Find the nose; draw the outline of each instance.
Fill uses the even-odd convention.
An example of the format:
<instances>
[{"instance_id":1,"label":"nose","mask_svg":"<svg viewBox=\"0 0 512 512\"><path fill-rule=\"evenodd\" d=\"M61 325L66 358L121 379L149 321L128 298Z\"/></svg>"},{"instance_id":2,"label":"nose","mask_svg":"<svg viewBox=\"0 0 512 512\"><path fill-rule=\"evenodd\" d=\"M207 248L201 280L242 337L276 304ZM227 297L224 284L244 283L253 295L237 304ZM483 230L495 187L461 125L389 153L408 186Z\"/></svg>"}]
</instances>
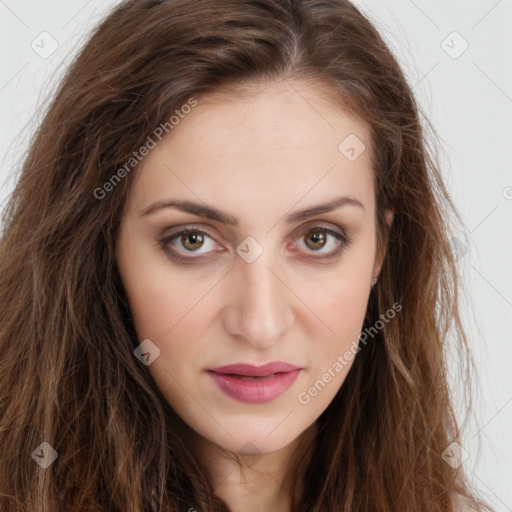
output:
<instances>
[{"instance_id":1,"label":"nose","mask_svg":"<svg viewBox=\"0 0 512 512\"><path fill-rule=\"evenodd\" d=\"M228 304L222 312L224 327L230 335L251 344L255 347L261 349L269 348L276 343L291 329L294 319L292 300L294 296L287 285L282 270L277 269L268 253L264 251L254 262L248 263L240 258L229 274L224 292L228 294L229 298Z\"/></svg>"}]
</instances>

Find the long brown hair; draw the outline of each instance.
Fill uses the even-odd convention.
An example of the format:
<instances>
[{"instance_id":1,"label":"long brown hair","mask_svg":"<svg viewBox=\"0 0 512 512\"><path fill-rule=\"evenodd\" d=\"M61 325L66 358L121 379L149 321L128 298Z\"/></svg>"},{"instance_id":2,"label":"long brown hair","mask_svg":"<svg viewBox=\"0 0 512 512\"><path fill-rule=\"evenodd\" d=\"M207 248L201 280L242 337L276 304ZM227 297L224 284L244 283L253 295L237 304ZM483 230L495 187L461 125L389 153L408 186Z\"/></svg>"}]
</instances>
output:
<instances>
[{"instance_id":1,"label":"long brown hair","mask_svg":"<svg viewBox=\"0 0 512 512\"><path fill-rule=\"evenodd\" d=\"M121 3L98 26L65 75L31 144L18 182L3 215L0 270L0 507L4 512L81 511L227 511L227 507L215 494L203 465L187 451L188 427L167 403L132 351L139 344L115 262L116 235L129 188L137 169L124 166L162 123L193 98L216 91L241 90L275 80L305 80L322 87L328 97L369 124L376 191L378 237L381 245L387 240L387 254L378 283L371 293L363 329L370 327L397 302L403 309L362 348L338 394L318 420L319 427L300 502L292 504L293 512L457 511L456 503L464 501L475 510L491 510L471 489L463 465L456 468L444 461L443 452L460 434L449 391L445 352L450 332L465 365L467 390L472 359L458 313L458 281L447 219L458 218L427 144L415 99L397 63L375 28L348 0L128 0ZM48 450L46 441L59 455L46 469L35 463L34 450ZM388 233L384 216L386 206L394 209L394 222Z\"/></svg>"}]
</instances>

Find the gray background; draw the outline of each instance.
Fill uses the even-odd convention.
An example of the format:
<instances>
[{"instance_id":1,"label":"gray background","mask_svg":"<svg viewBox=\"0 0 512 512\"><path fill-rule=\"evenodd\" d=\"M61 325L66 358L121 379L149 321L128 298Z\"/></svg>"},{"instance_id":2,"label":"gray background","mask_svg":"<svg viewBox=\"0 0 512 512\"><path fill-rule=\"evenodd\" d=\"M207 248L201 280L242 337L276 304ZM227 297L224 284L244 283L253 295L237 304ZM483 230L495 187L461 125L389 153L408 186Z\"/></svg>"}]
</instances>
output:
<instances>
[{"instance_id":1,"label":"gray background","mask_svg":"<svg viewBox=\"0 0 512 512\"><path fill-rule=\"evenodd\" d=\"M476 488L500 511L512 511L512 444L510 440L512 429L512 343L510 332L512 313L512 132L512 0L449 1L439 0L357 0L356 4L371 18L399 58L423 110L440 137L439 152L447 185L464 220L465 226L461 233L456 234L460 268L467 284L467 300L464 304L464 317L479 372L474 384L476 405L474 418L463 431L463 446L469 455L463 464ZM73 55L90 30L116 2L111 0L0 0L0 201L4 202L11 189L30 136L41 116L45 99L52 91ZM463 405L457 405L458 414L463 415Z\"/></svg>"}]
</instances>

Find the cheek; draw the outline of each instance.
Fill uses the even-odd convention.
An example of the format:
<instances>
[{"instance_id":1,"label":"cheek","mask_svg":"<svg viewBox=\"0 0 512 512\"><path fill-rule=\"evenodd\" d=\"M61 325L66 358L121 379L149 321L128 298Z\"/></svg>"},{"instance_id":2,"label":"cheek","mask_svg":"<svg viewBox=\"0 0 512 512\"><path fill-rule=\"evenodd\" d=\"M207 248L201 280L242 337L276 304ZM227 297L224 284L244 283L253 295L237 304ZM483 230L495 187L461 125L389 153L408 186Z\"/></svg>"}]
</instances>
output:
<instances>
[{"instance_id":1,"label":"cheek","mask_svg":"<svg viewBox=\"0 0 512 512\"><path fill-rule=\"evenodd\" d=\"M323 288L322 298L318 299L315 306L315 311L319 311L321 320L329 327L328 331L322 328L322 335L317 334L310 337L311 343L309 347L309 371L297 397L298 402L301 406L304 414L311 416L316 416L320 414L326 409L342 386L356 358L360 334L366 312L369 295L368 270L357 272L352 267L352 271L343 276L338 275L331 280L329 285Z\"/></svg>"},{"instance_id":2,"label":"cheek","mask_svg":"<svg viewBox=\"0 0 512 512\"><path fill-rule=\"evenodd\" d=\"M362 327L367 307L369 295L369 287L366 273L363 279L358 278L354 275L349 279L340 280L337 285L333 284L321 304L320 311L323 312L322 318L329 327L332 332L329 338L330 342L323 345L325 353L335 357L341 351L345 351L355 339L357 340Z\"/></svg>"},{"instance_id":3,"label":"cheek","mask_svg":"<svg viewBox=\"0 0 512 512\"><path fill-rule=\"evenodd\" d=\"M369 296L375 248L372 242L372 233L368 233L358 239L347 251L342 257L336 271L329 275L327 279L322 279L322 286L318 288L317 299L321 305L321 311L325 311L326 318L338 329L334 329L337 333L339 329L346 328L350 330L355 326L361 327L365 314Z\"/></svg>"},{"instance_id":4,"label":"cheek","mask_svg":"<svg viewBox=\"0 0 512 512\"><path fill-rule=\"evenodd\" d=\"M164 255L160 256L154 247L150 250L120 244L120 251L118 259L119 269L127 296L133 321L139 342L149 338L158 348L161 354L148 368L158 386L164 393L169 402L173 404L180 400L180 387L177 382L193 381L197 363L201 359L202 351L201 340L207 339L207 333L214 306L207 291L212 287L207 277L186 271L177 271Z\"/></svg>"},{"instance_id":5,"label":"cheek","mask_svg":"<svg viewBox=\"0 0 512 512\"><path fill-rule=\"evenodd\" d=\"M179 310L179 302L177 298L179 294L179 288L171 280L163 279L159 276L154 266L138 264L137 260L133 259L122 267L122 280L128 299L132 316L137 333L140 338L146 338L155 339L160 337L173 326L176 321L172 312Z\"/></svg>"},{"instance_id":6,"label":"cheek","mask_svg":"<svg viewBox=\"0 0 512 512\"><path fill-rule=\"evenodd\" d=\"M138 340L150 339L160 350L160 356L146 368L169 403L176 407L184 400L178 383L190 380L190 372L195 368L193 362L197 360L197 345L194 341L203 337L204 329L201 324L207 325L204 309L201 309L201 315L197 315L199 308L194 306L200 301L196 293L192 292L190 282L186 282L175 272L162 273L160 265L139 264L142 259L136 257L120 262L120 268Z\"/></svg>"},{"instance_id":7,"label":"cheek","mask_svg":"<svg viewBox=\"0 0 512 512\"><path fill-rule=\"evenodd\" d=\"M190 276L185 272L181 273L176 270L160 248L156 247L154 242L148 243L142 236L143 243L135 243L137 239L137 233L133 233L129 229L119 237L119 249L117 261L124 288L126 292L135 328L140 339L149 338L159 344L171 335L178 327L189 322L195 304L206 291L201 292L201 279L195 279L192 285Z\"/></svg>"},{"instance_id":8,"label":"cheek","mask_svg":"<svg viewBox=\"0 0 512 512\"><path fill-rule=\"evenodd\" d=\"M134 278L127 281L126 288L135 329L140 340L147 338L151 339L160 349L163 356L172 351L172 360L176 362L176 354L182 359L193 350L192 337L199 340L203 335L208 324L208 300L204 300L207 290L204 286L197 285L194 289L190 282L184 283L178 278L173 278L173 273L163 278L145 273L133 273Z\"/></svg>"},{"instance_id":9,"label":"cheek","mask_svg":"<svg viewBox=\"0 0 512 512\"><path fill-rule=\"evenodd\" d=\"M314 310L329 329L322 329L322 340L316 339L314 352L316 372L322 372L336 361L337 357L353 347L353 351L357 346L366 313L371 288L370 284L373 260L372 255L372 244L362 245L348 256L339 267L339 271L329 276L311 297Z\"/></svg>"}]
</instances>

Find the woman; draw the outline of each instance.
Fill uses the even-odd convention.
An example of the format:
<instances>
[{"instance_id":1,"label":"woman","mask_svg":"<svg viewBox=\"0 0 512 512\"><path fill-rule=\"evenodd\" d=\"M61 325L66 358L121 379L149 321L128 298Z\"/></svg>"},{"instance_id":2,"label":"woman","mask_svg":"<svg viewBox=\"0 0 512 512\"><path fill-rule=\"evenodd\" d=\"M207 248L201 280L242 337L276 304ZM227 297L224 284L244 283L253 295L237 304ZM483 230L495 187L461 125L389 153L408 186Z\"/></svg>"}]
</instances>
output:
<instances>
[{"instance_id":1,"label":"woman","mask_svg":"<svg viewBox=\"0 0 512 512\"><path fill-rule=\"evenodd\" d=\"M446 336L454 328L462 360L472 362L457 309L457 278L448 240L447 214L454 210L426 146L414 98L394 58L370 22L347 0L192 0L131 0L121 3L96 30L67 73L35 137L3 220L1 271L1 421L0 506L3 511L269 511L278 512L491 510L471 490L457 452L460 438L447 383Z\"/></svg>"}]
</instances>

